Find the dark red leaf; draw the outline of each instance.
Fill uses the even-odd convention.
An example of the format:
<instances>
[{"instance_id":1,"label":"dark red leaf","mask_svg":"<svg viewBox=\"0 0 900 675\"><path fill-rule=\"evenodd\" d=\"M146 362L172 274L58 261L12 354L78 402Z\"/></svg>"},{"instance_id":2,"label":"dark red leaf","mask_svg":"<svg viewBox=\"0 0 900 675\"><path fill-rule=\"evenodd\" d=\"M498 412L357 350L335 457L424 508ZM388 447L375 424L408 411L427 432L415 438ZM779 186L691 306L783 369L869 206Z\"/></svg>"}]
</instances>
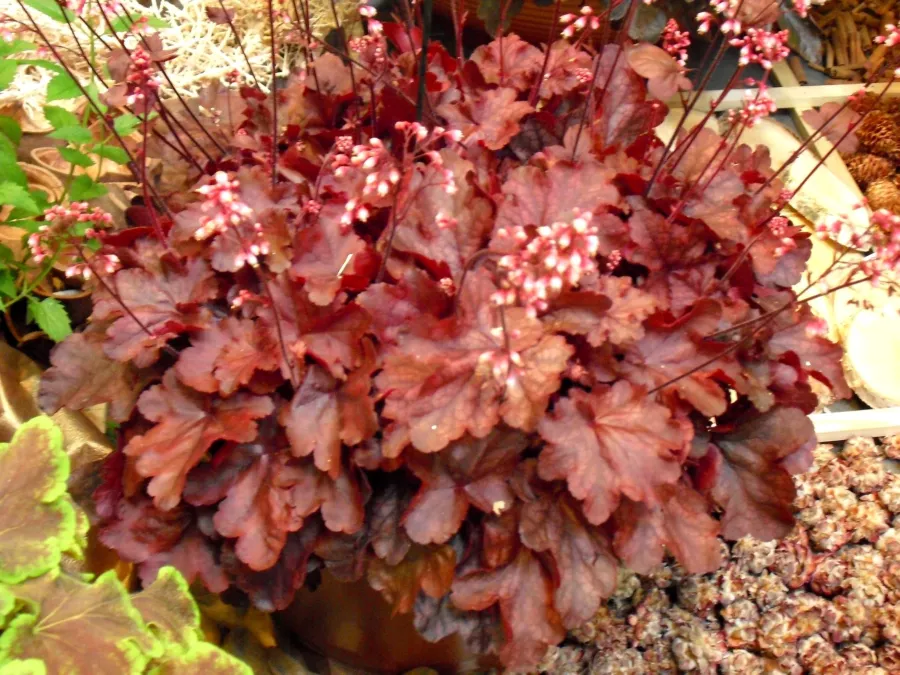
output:
<instances>
[{"instance_id":1,"label":"dark red leaf","mask_svg":"<svg viewBox=\"0 0 900 675\"><path fill-rule=\"evenodd\" d=\"M301 530L288 535L282 553L274 566L264 571L254 571L241 563L235 555L226 548L223 552L223 564L235 581L236 586L247 593L255 607L265 612L273 612L286 609L291 603L297 590L303 585L307 574L307 564L319 539L322 525L316 520L310 518Z\"/></svg>"},{"instance_id":2,"label":"dark red leaf","mask_svg":"<svg viewBox=\"0 0 900 675\"><path fill-rule=\"evenodd\" d=\"M687 572L694 574L710 573L721 565L721 547L718 538L719 522L710 516L708 503L699 493L682 483L660 486L654 499L644 504L624 499L613 517L616 527L614 543L617 554L629 568L640 574L648 574L663 562L665 549L674 556Z\"/></svg>"},{"instance_id":3,"label":"dark red leaf","mask_svg":"<svg viewBox=\"0 0 900 675\"><path fill-rule=\"evenodd\" d=\"M219 593L224 592L230 585L229 578L217 559L218 547L195 526L191 526L173 547L150 557L139 566L139 575L145 585L151 583L155 579L159 569L165 566L173 566L179 570L189 584L199 579L210 592Z\"/></svg>"},{"instance_id":4,"label":"dark red leaf","mask_svg":"<svg viewBox=\"0 0 900 675\"><path fill-rule=\"evenodd\" d=\"M277 338L258 323L233 317L227 317L210 326L191 341L193 345L182 352L175 367L176 372L183 383L201 392L212 393L217 392L227 396L233 393L240 387L248 384L257 370L276 370L279 364Z\"/></svg>"},{"instance_id":5,"label":"dark red leaf","mask_svg":"<svg viewBox=\"0 0 900 675\"><path fill-rule=\"evenodd\" d=\"M38 395L38 403L42 410L52 415L63 407L75 410L80 410L103 403L110 403L110 416L121 423L129 418L141 386L140 378L135 368L130 364L111 360L103 351L105 337L102 330L93 330L94 323L81 333L75 333L54 348L50 355L51 367L42 375Z\"/></svg>"},{"instance_id":6,"label":"dark red leaf","mask_svg":"<svg viewBox=\"0 0 900 675\"><path fill-rule=\"evenodd\" d=\"M500 150L519 132L521 119L534 110L526 101L518 101L517 91L509 87L501 87L493 90L488 89L472 91L467 99L454 103L439 106L437 111L447 122L448 128L462 132L464 145L471 146L481 143L490 150Z\"/></svg>"},{"instance_id":7,"label":"dark red leaf","mask_svg":"<svg viewBox=\"0 0 900 675\"><path fill-rule=\"evenodd\" d=\"M372 331L381 343L395 342L399 333L413 321L423 314L431 314L437 317L444 315L449 305L449 296L424 273L414 268L408 268L396 284L381 283L372 285L357 297L356 302L369 312L372 322Z\"/></svg>"},{"instance_id":8,"label":"dark red leaf","mask_svg":"<svg viewBox=\"0 0 900 675\"><path fill-rule=\"evenodd\" d=\"M412 540L421 544L444 543L457 532L468 511L470 504L487 513L498 513L512 506L513 496L506 482L527 442L525 435L515 431L496 429L483 439L467 437L453 443L440 453L429 455L414 454L409 459L409 466L423 483L403 518L405 529Z\"/></svg>"},{"instance_id":9,"label":"dark red leaf","mask_svg":"<svg viewBox=\"0 0 900 675\"><path fill-rule=\"evenodd\" d=\"M115 513L110 522L103 525L99 531L99 539L104 545L113 550L125 560L142 563L156 554L170 550L179 540L191 521L190 514L181 509L163 511L154 506L151 500L143 496L130 499L120 499L116 506Z\"/></svg>"},{"instance_id":10,"label":"dark red leaf","mask_svg":"<svg viewBox=\"0 0 900 675\"><path fill-rule=\"evenodd\" d=\"M585 515L591 523L598 525L606 521L618 505L621 494L635 501L652 500L658 486L677 481L681 473L681 462L692 434L690 426L673 419L670 410L648 397L645 390L620 380L611 387L597 387L590 394L576 389L557 403L552 414L544 418L539 425L540 434L548 443L539 456L538 471L544 480L566 479L572 496L582 501Z\"/></svg>"},{"instance_id":11,"label":"dark red leaf","mask_svg":"<svg viewBox=\"0 0 900 675\"><path fill-rule=\"evenodd\" d=\"M606 536L589 525L564 495L544 494L538 499L523 505L519 529L523 544L536 552L550 552L559 574L559 583L554 593L554 605L565 627L571 629L582 625L596 614L602 600L612 595L616 588L618 563L613 555Z\"/></svg>"},{"instance_id":12,"label":"dark red leaf","mask_svg":"<svg viewBox=\"0 0 900 675\"><path fill-rule=\"evenodd\" d=\"M793 523L793 502L796 492L792 477L782 464L792 454L815 445L815 433L808 417L796 408L779 408L743 424L731 433L713 436L711 447L701 470L701 484L709 487L710 496L725 510L721 522L723 535L726 539L735 540L747 535L766 540L782 537L789 531Z\"/></svg>"},{"instance_id":13,"label":"dark red leaf","mask_svg":"<svg viewBox=\"0 0 900 675\"><path fill-rule=\"evenodd\" d=\"M217 288L212 277L212 272L201 259L191 259L179 270L162 269L159 273L152 273L144 269L127 269L120 271L106 282L116 291L117 299L101 288L96 291L93 320L110 320L105 348L106 354L118 361L126 362L131 361L139 367L149 366L156 360L160 349L172 338L188 330L205 327L210 315L199 304L216 296Z\"/></svg>"},{"instance_id":14,"label":"dark red leaf","mask_svg":"<svg viewBox=\"0 0 900 675\"><path fill-rule=\"evenodd\" d=\"M432 598L440 598L448 593L453 581L456 562L456 554L451 546L429 547L414 545L400 563L392 565L378 558L370 561L367 574L368 582L374 589L380 592L392 607L394 614L407 613L412 610L417 596L420 590Z\"/></svg>"},{"instance_id":15,"label":"dark red leaf","mask_svg":"<svg viewBox=\"0 0 900 675\"><path fill-rule=\"evenodd\" d=\"M401 524L401 518L409 503L409 495L403 484L391 482L381 491L376 493L373 498L368 512L373 550L377 557L383 560L389 565L396 565L405 557L412 543Z\"/></svg>"},{"instance_id":16,"label":"dark red leaf","mask_svg":"<svg viewBox=\"0 0 900 675\"><path fill-rule=\"evenodd\" d=\"M254 421L271 413L274 409L271 398L237 394L228 399L211 401L179 384L173 369L164 374L163 383L146 390L138 402L138 409L144 417L157 424L146 433L132 438L124 450L125 454L136 459L136 468L140 475L151 479L147 489L158 507L165 510L174 508L180 500L188 471L196 465L214 442L221 440L248 442L256 438L257 426Z\"/></svg>"},{"instance_id":17,"label":"dark red leaf","mask_svg":"<svg viewBox=\"0 0 900 675\"><path fill-rule=\"evenodd\" d=\"M553 587L549 577L535 556L524 547L508 565L491 571L471 573L453 582L452 601L458 608L470 610L484 610L498 603L508 639L499 652L505 667L531 669L541 660L549 646L557 645L566 635L559 616L553 605Z\"/></svg>"},{"instance_id":18,"label":"dark red leaf","mask_svg":"<svg viewBox=\"0 0 900 675\"><path fill-rule=\"evenodd\" d=\"M488 274L480 271L469 275L462 291L457 315L441 321L424 321L414 326L387 354L383 370L376 378L377 388L387 396L384 416L408 427L412 444L421 452L435 452L468 432L482 438L503 419L511 426L526 430L533 430L545 409L549 396L558 389L561 375L572 350L560 336L545 335L540 322L527 316L523 309L506 309L505 320L509 349L518 355L519 366L509 359L498 312L489 299L495 290Z\"/></svg>"}]
</instances>

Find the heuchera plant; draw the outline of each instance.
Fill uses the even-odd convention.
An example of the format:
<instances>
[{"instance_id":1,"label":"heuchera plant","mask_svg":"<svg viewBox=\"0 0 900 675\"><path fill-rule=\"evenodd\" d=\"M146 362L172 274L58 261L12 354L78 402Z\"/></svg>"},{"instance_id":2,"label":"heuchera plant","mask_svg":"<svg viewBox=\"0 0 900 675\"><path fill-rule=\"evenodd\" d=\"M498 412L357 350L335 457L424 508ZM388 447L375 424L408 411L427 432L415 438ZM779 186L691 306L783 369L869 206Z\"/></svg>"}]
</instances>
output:
<instances>
[{"instance_id":1,"label":"heuchera plant","mask_svg":"<svg viewBox=\"0 0 900 675\"><path fill-rule=\"evenodd\" d=\"M368 31L341 51L304 33L302 3L296 32L309 51L307 67L269 97L257 89L254 72L185 105L162 97L166 51L139 32L122 40L110 57L107 103L143 116L150 151L164 157L160 181L149 175L140 149L131 157L147 199L129 213L135 227L104 236L98 253L82 261L99 281L91 324L57 347L39 394L46 410L107 402L120 426L119 450L108 460L96 498L101 540L151 579L162 565L172 565L216 592L234 586L265 610L285 609L311 570L325 569L341 580L365 578L431 641L458 631L476 650L497 650L508 667L530 667L570 629L589 619L615 587L618 565L647 572L670 553L690 572L710 571L720 564L719 536L770 539L790 530L794 472L806 467L814 440L812 378L847 397L836 347L804 303L815 291L794 292L810 252L809 235L779 213L789 199L765 149L740 145L740 131L771 109L762 80L723 138L701 126L664 144L653 133L667 109L658 98L681 94L689 112L695 99L684 59L687 35L670 25L660 47L626 43L633 7L620 25L590 11L560 18L566 36L540 48L503 34L466 57L431 41L415 20L429 10L407 5L395 21L380 23L367 5ZM767 68L785 55L785 34L769 32L779 6L763 0L720 1L703 20L719 37L709 56L717 64L730 43L743 50L732 87L752 62ZM869 275L896 263L896 217L873 218ZM466 17L456 11L457 36Z\"/></svg>"}]
</instances>

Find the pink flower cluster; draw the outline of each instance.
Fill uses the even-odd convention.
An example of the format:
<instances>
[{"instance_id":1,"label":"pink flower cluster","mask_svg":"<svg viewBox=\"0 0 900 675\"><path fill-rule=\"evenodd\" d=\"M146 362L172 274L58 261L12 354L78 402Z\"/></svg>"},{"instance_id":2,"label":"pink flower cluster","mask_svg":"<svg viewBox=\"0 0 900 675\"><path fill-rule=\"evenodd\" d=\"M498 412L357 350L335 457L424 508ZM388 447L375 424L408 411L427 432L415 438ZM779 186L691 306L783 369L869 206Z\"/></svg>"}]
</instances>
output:
<instances>
[{"instance_id":1,"label":"pink flower cluster","mask_svg":"<svg viewBox=\"0 0 900 675\"><path fill-rule=\"evenodd\" d=\"M900 45L900 26L892 24L887 24L885 27L885 35L881 35L874 38L874 42L890 47Z\"/></svg>"},{"instance_id":2,"label":"pink flower cluster","mask_svg":"<svg viewBox=\"0 0 900 675\"><path fill-rule=\"evenodd\" d=\"M810 7L810 0L794 0L793 5L794 10L800 17L805 18L808 16L808 12Z\"/></svg>"},{"instance_id":3,"label":"pink flower cluster","mask_svg":"<svg viewBox=\"0 0 900 675\"><path fill-rule=\"evenodd\" d=\"M747 65L753 63L760 64L765 70L771 70L773 64L782 61L789 55L790 51L787 45L789 34L788 30L773 32L762 29L750 28L743 37L735 37L729 42L732 46L740 48L739 65Z\"/></svg>"},{"instance_id":4,"label":"pink flower cluster","mask_svg":"<svg viewBox=\"0 0 900 675\"><path fill-rule=\"evenodd\" d=\"M768 227L772 234L780 239L780 244L776 248L774 252L776 257L780 257L797 248L797 243L793 237L789 236L788 227L790 227L790 222L786 217L780 216L775 216L768 222Z\"/></svg>"},{"instance_id":5,"label":"pink flower cluster","mask_svg":"<svg viewBox=\"0 0 900 675\"><path fill-rule=\"evenodd\" d=\"M253 267L258 266L259 256L270 253L270 245L263 235L263 225L255 220L253 210L238 197L240 185L238 180L229 178L227 173L220 171L215 174L211 183L199 187L196 191L205 197L200 209L207 214L201 218L201 226L194 234L194 239L203 240L217 234L234 233L240 244L240 250L235 254L234 267L238 269L248 264Z\"/></svg>"},{"instance_id":6,"label":"pink flower cluster","mask_svg":"<svg viewBox=\"0 0 900 675\"><path fill-rule=\"evenodd\" d=\"M666 52L675 57L680 65L685 66L687 62L688 55L687 50L690 46L691 42L688 31L680 31L678 23L673 19L669 19L662 33L662 40L663 48Z\"/></svg>"},{"instance_id":7,"label":"pink flower cluster","mask_svg":"<svg viewBox=\"0 0 900 675\"><path fill-rule=\"evenodd\" d=\"M777 111L777 105L768 92L768 88L764 82L759 82L757 91L749 91L739 111L729 111L729 123L733 124L743 123L748 128L752 127L762 119ZM752 86L756 82L749 79L748 84Z\"/></svg>"},{"instance_id":8,"label":"pink flower cluster","mask_svg":"<svg viewBox=\"0 0 900 675\"><path fill-rule=\"evenodd\" d=\"M872 225L869 236L869 243L873 251L873 255L862 262L862 270L872 277L873 283L877 284L882 274L886 272L896 273L900 272L900 215L894 214L884 208L875 212L871 219Z\"/></svg>"},{"instance_id":9,"label":"pink flower cluster","mask_svg":"<svg viewBox=\"0 0 900 675\"><path fill-rule=\"evenodd\" d=\"M99 227L108 227L112 222L112 216L101 208L91 207L85 202L74 202L66 206L58 205L45 210L44 217L47 224L41 225L36 232L30 235L27 242L34 262L39 263L54 254L53 245L68 236L90 236L93 232L90 226Z\"/></svg>"},{"instance_id":10,"label":"pink flower cluster","mask_svg":"<svg viewBox=\"0 0 900 675\"><path fill-rule=\"evenodd\" d=\"M126 98L128 105L133 106L137 103L143 103L155 95L160 86L160 82L154 70L153 61L149 53L139 45L130 52L130 61L126 78L129 93Z\"/></svg>"},{"instance_id":11,"label":"pink flower cluster","mask_svg":"<svg viewBox=\"0 0 900 675\"><path fill-rule=\"evenodd\" d=\"M737 35L741 33L742 26L741 22L737 18L738 13L744 0L711 0L710 4L718 15L725 17L725 21L722 23L721 30L723 34L727 34L731 33ZM706 13L708 18L701 20L698 14L698 19L707 24L708 31L708 23L712 17Z\"/></svg>"},{"instance_id":12,"label":"pink flower cluster","mask_svg":"<svg viewBox=\"0 0 900 675\"><path fill-rule=\"evenodd\" d=\"M65 276L69 278L79 276L87 280L93 276L95 271L106 275L110 275L116 272L121 266L121 260L114 254L97 254L89 265L87 262L80 262L73 264L66 269Z\"/></svg>"},{"instance_id":13,"label":"pink flower cluster","mask_svg":"<svg viewBox=\"0 0 900 675\"><path fill-rule=\"evenodd\" d=\"M370 212L364 202L366 198L384 198L390 193L392 188L399 183L401 175L392 156L379 138L372 138L366 143L353 145L351 136L342 136L337 139L334 146L335 154L332 161L336 178L346 178L353 170L363 172L365 182L362 192L363 200L352 198L347 201L341 223L345 228L349 228L355 220L367 222Z\"/></svg>"},{"instance_id":14,"label":"pink flower cluster","mask_svg":"<svg viewBox=\"0 0 900 675\"><path fill-rule=\"evenodd\" d=\"M577 32L585 30L594 31L599 29L600 25L600 18L594 14L593 9L586 5L580 8L580 14L569 13L561 16L559 20L565 27L561 33L562 37L567 39L573 37Z\"/></svg>"},{"instance_id":15,"label":"pink flower cluster","mask_svg":"<svg viewBox=\"0 0 900 675\"><path fill-rule=\"evenodd\" d=\"M512 243L519 249L500 258L498 268L504 280L504 288L495 293L493 300L498 306L519 304L527 309L531 316L547 309L549 300L568 288L576 287L584 276L598 273L597 260L600 240L598 228L594 225L591 212L575 213L571 222L556 222L549 226L540 226L532 234L523 226L500 229L498 236Z\"/></svg>"}]
</instances>

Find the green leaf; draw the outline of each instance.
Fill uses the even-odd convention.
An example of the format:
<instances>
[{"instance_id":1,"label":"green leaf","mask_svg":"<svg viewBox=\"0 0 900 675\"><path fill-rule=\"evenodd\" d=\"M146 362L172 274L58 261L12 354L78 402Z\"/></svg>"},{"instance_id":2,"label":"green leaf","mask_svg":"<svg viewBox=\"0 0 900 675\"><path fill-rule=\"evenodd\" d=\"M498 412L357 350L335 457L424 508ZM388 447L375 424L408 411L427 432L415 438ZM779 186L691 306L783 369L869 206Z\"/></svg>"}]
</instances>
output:
<instances>
[{"instance_id":1,"label":"green leaf","mask_svg":"<svg viewBox=\"0 0 900 675\"><path fill-rule=\"evenodd\" d=\"M14 118L3 115L0 115L0 133L4 134L13 144L18 145L22 136L22 131L20 125Z\"/></svg>"},{"instance_id":2,"label":"green leaf","mask_svg":"<svg viewBox=\"0 0 900 675\"><path fill-rule=\"evenodd\" d=\"M75 178L70 184L69 197L72 201L87 201L108 194L108 187L96 182L86 175L82 175Z\"/></svg>"},{"instance_id":3,"label":"green leaf","mask_svg":"<svg viewBox=\"0 0 900 675\"><path fill-rule=\"evenodd\" d=\"M56 342L60 342L72 332L70 319L64 307L60 301L52 297L47 297L40 301L29 298L29 310L34 321L42 331L46 333L48 337Z\"/></svg>"},{"instance_id":4,"label":"green leaf","mask_svg":"<svg viewBox=\"0 0 900 675\"><path fill-rule=\"evenodd\" d=\"M6 265L14 260L14 254L10 248L0 243L0 268Z\"/></svg>"},{"instance_id":5,"label":"green leaf","mask_svg":"<svg viewBox=\"0 0 900 675\"><path fill-rule=\"evenodd\" d=\"M15 596L2 585L0 585L0 631L6 626L11 615L16 608L16 601Z\"/></svg>"},{"instance_id":6,"label":"green leaf","mask_svg":"<svg viewBox=\"0 0 900 675\"><path fill-rule=\"evenodd\" d=\"M30 65L43 68L58 73L65 73L66 71L64 67L52 61L45 59L19 59L19 65Z\"/></svg>"},{"instance_id":7,"label":"green leaf","mask_svg":"<svg viewBox=\"0 0 900 675\"><path fill-rule=\"evenodd\" d=\"M23 0L24 4L40 12L61 23L65 22L68 18L69 21L75 21L75 16L70 11L60 6L56 0Z\"/></svg>"},{"instance_id":8,"label":"green leaf","mask_svg":"<svg viewBox=\"0 0 900 675\"><path fill-rule=\"evenodd\" d=\"M6 59L1 61L0 62L0 91L4 90L11 84L15 77L18 67L18 61Z\"/></svg>"},{"instance_id":9,"label":"green leaf","mask_svg":"<svg viewBox=\"0 0 900 675\"><path fill-rule=\"evenodd\" d=\"M44 115L53 127L55 129L67 127L77 127L82 126L80 118L76 115L68 110L57 106L52 106L48 105L43 108Z\"/></svg>"},{"instance_id":10,"label":"green leaf","mask_svg":"<svg viewBox=\"0 0 900 675\"><path fill-rule=\"evenodd\" d=\"M206 642L196 642L191 649L178 657L166 659L163 663L149 671L149 675L253 675L253 671L247 665L216 646Z\"/></svg>"},{"instance_id":11,"label":"green leaf","mask_svg":"<svg viewBox=\"0 0 900 675\"><path fill-rule=\"evenodd\" d=\"M99 88L96 82L92 81L85 86L85 90L87 93L87 97L91 104L92 112L96 112L98 111L102 114L106 114L108 107L101 101L100 96Z\"/></svg>"},{"instance_id":12,"label":"green leaf","mask_svg":"<svg viewBox=\"0 0 900 675\"><path fill-rule=\"evenodd\" d=\"M69 459L63 449L62 432L46 415L31 419L19 427L9 444L0 445L0 475L6 478L0 485L0 583L17 584L29 577L43 574L59 565L62 552L68 549L74 540L76 516L66 493L66 481L69 475ZM3 653L2 640L0 636L0 653Z\"/></svg>"},{"instance_id":13,"label":"green leaf","mask_svg":"<svg viewBox=\"0 0 900 675\"><path fill-rule=\"evenodd\" d=\"M10 42L6 42L0 39L0 58L4 58L19 53L36 49L36 44L24 40L16 39Z\"/></svg>"},{"instance_id":14,"label":"green leaf","mask_svg":"<svg viewBox=\"0 0 900 675\"><path fill-rule=\"evenodd\" d=\"M152 632L163 645L167 654L174 654L186 651L204 636L200 628L200 614L185 579L176 568L167 566L160 569L154 582L140 592L132 596L132 602Z\"/></svg>"},{"instance_id":15,"label":"green leaf","mask_svg":"<svg viewBox=\"0 0 900 675\"><path fill-rule=\"evenodd\" d=\"M47 671L43 662L38 659L28 659L26 660L16 660L10 661L0 667L0 675L46 675Z\"/></svg>"},{"instance_id":16,"label":"green leaf","mask_svg":"<svg viewBox=\"0 0 900 675\"><path fill-rule=\"evenodd\" d=\"M497 34L500 28L500 20L504 5L506 8L506 13L503 28L504 32L508 30L512 20L522 9L524 4L524 0L512 0L506 3L501 0L480 0L477 10L477 16L484 22L485 28L489 35L494 36Z\"/></svg>"},{"instance_id":17,"label":"green leaf","mask_svg":"<svg viewBox=\"0 0 900 675\"><path fill-rule=\"evenodd\" d=\"M46 101L50 101L70 99L82 96L82 91L77 82L67 73L63 72L58 74L48 83L46 97Z\"/></svg>"},{"instance_id":18,"label":"green leaf","mask_svg":"<svg viewBox=\"0 0 900 675\"><path fill-rule=\"evenodd\" d=\"M97 144L89 151L92 153L121 165L126 165L129 161L129 157L125 150L118 146L106 144Z\"/></svg>"},{"instance_id":19,"label":"green leaf","mask_svg":"<svg viewBox=\"0 0 900 675\"><path fill-rule=\"evenodd\" d=\"M123 32L128 30L133 26L136 21L145 17L139 15L134 17L126 16L119 17L109 23L112 30L107 29L106 33L114 32ZM158 17L150 15L146 17L148 26L153 28L160 29L170 28L170 24Z\"/></svg>"},{"instance_id":20,"label":"green leaf","mask_svg":"<svg viewBox=\"0 0 900 675\"><path fill-rule=\"evenodd\" d=\"M90 167L96 163L89 157L83 153L71 148L60 148L59 152L63 159L76 166L83 167Z\"/></svg>"},{"instance_id":21,"label":"green leaf","mask_svg":"<svg viewBox=\"0 0 900 675\"><path fill-rule=\"evenodd\" d=\"M9 205L20 209L32 215L36 215L42 212L38 205L29 193L27 189L16 183L0 183L0 205Z\"/></svg>"},{"instance_id":22,"label":"green leaf","mask_svg":"<svg viewBox=\"0 0 900 675\"><path fill-rule=\"evenodd\" d=\"M81 145L93 141L93 137L91 133L87 128L80 126L66 126L56 129L50 133L48 137L65 140L76 145Z\"/></svg>"},{"instance_id":23,"label":"green leaf","mask_svg":"<svg viewBox=\"0 0 900 675\"><path fill-rule=\"evenodd\" d=\"M150 659L161 654L160 646L146 628L138 612L131 604L126 590L111 569L89 584L57 570L8 589L31 609L16 617L0 638L0 652L17 659L40 659L50 673L59 674L105 673L127 675L142 673Z\"/></svg>"},{"instance_id":24,"label":"green leaf","mask_svg":"<svg viewBox=\"0 0 900 675\"><path fill-rule=\"evenodd\" d=\"M142 119L133 114L127 113L116 118L113 122L113 127L118 134L122 136L127 136L134 132L142 122Z\"/></svg>"},{"instance_id":25,"label":"green leaf","mask_svg":"<svg viewBox=\"0 0 900 675\"><path fill-rule=\"evenodd\" d=\"M0 135L0 175L5 183L13 183L25 187L28 183L26 175L18 165L17 158L17 148L9 138L4 135Z\"/></svg>"}]
</instances>

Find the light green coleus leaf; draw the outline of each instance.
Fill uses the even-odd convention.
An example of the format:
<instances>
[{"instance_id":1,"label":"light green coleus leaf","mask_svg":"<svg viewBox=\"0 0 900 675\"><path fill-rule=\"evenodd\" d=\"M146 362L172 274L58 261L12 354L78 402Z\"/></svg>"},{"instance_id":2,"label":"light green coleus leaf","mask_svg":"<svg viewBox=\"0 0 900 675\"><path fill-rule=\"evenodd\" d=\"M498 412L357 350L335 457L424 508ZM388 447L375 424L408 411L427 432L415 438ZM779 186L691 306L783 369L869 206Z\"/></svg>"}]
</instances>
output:
<instances>
[{"instance_id":1,"label":"light green coleus leaf","mask_svg":"<svg viewBox=\"0 0 900 675\"><path fill-rule=\"evenodd\" d=\"M26 608L13 619L0 637L0 661L37 659L43 663L49 673L69 674L96 673L114 673L124 675L136 675L143 672L151 660L161 655L161 646L146 628L140 615L130 601L126 590L113 571L108 571L89 584L57 570L8 588Z\"/></svg>"},{"instance_id":2,"label":"light green coleus leaf","mask_svg":"<svg viewBox=\"0 0 900 675\"><path fill-rule=\"evenodd\" d=\"M253 671L243 662L212 644L204 642L197 642L190 649L179 656L167 659L149 671L149 675L253 675Z\"/></svg>"},{"instance_id":3,"label":"light green coleus leaf","mask_svg":"<svg viewBox=\"0 0 900 675\"><path fill-rule=\"evenodd\" d=\"M32 419L21 426L9 444L0 445L0 583L15 584L29 577L40 575L58 566L62 553L73 545L76 527L75 511L66 493L66 483L69 473L69 459L63 449L62 433L49 417L43 416Z\"/></svg>"},{"instance_id":4,"label":"light green coleus leaf","mask_svg":"<svg viewBox=\"0 0 900 675\"><path fill-rule=\"evenodd\" d=\"M56 342L61 341L72 333L71 321L62 303L55 298L49 297L39 301L29 297L28 312L40 329L46 333L48 337Z\"/></svg>"},{"instance_id":5,"label":"light green coleus leaf","mask_svg":"<svg viewBox=\"0 0 900 675\"><path fill-rule=\"evenodd\" d=\"M131 598L133 604L153 633L163 645L167 652L173 654L186 652L203 637L200 627L200 614L186 581L179 571L173 567L162 567L154 582Z\"/></svg>"},{"instance_id":6,"label":"light green coleus leaf","mask_svg":"<svg viewBox=\"0 0 900 675\"><path fill-rule=\"evenodd\" d=\"M0 675L47 675L46 666L40 660L34 659L20 660L12 660L4 664L0 665Z\"/></svg>"}]
</instances>

